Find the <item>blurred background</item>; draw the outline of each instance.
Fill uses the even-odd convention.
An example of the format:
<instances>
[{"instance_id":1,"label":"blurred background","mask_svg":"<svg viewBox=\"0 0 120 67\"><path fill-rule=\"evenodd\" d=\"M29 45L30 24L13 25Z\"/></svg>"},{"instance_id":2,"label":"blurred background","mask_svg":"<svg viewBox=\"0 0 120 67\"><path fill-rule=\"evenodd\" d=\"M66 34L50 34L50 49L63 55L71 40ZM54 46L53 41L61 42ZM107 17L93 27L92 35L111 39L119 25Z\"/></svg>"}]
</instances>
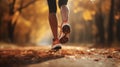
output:
<instances>
[{"instance_id":1,"label":"blurred background","mask_svg":"<svg viewBox=\"0 0 120 67\"><path fill-rule=\"evenodd\" d=\"M108 46L106 47L115 46L120 46L119 43L120 45L120 0L67 0L69 1L68 4L70 11L69 19L69 23L71 24L72 31L70 37L69 45L81 45L104 46ZM0 42L3 43L12 43L18 45L31 45L29 44L38 45L50 45L52 41L53 36L49 25L48 18L48 11L47 0L0 0ZM61 17L59 7L57 13L59 24L61 24Z\"/></svg>"}]
</instances>

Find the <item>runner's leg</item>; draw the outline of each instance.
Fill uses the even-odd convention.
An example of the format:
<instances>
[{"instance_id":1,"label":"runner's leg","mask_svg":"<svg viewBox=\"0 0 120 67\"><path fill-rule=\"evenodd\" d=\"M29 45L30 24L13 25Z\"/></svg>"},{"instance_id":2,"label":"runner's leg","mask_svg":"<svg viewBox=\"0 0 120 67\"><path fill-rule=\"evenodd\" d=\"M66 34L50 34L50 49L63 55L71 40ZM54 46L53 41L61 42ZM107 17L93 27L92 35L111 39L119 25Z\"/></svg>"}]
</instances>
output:
<instances>
[{"instance_id":1,"label":"runner's leg","mask_svg":"<svg viewBox=\"0 0 120 67\"><path fill-rule=\"evenodd\" d=\"M58 50L62 48L60 42L59 44L58 33L58 23L56 15L57 8L56 4L56 0L47 0L49 9L49 21L51 28L54 38L53 39L52 50Z\"/></svg>"},{"instance_id":2,"label":"runner's leg","mask_svg":"<svg viewBox=\"0 0 120 67\"><path fill-rule=\"evenodd\" d=\"M68 22L69 8L68 10L67 4L68 0L59 0L59 7L61 11L62 21L63 22Z\"/></svg>"},{"instance_id":3,"label":"runner's leg","mask_svg":"<svg viewBox=\"0 0 120 67\"><path fill-rule=\"evenodd\" d=\"M61 44L66 43L69 41L70 28L70 24L69 26L68 21L69 10L67 6L67 4L68 0L59 0L59 5L61 12L62 22L61 26L62 34L60 34L60 41L59 39L60 43L63 43Z\"/></svg>"},{"instance_id":4,"label":"runner's leg","mask_svg":"<svg viewBox=\"0 0 120 67\"><path fill-rule=\"evenodd\" d=\"M58 23L56 15L57 8L56 4L56 0L47 0L49 9L49 21L52 32L53 33L54 39L58 39Z\"/></svg>"}]
</instances>

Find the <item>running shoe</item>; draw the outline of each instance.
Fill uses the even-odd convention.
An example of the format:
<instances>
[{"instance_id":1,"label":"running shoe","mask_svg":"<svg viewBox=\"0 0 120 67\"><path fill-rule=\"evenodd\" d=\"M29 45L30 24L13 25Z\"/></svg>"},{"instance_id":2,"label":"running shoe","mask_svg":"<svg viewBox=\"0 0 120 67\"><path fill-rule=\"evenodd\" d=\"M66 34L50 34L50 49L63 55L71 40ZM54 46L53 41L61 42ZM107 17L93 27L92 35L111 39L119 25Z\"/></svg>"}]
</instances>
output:
<instances>
[{"instance_id":1,"label":"running shoe","mask_svg":"<svg viewBox=\"0 0 120 67\"><path fill-rule=\"evenodd\" d=\"M59 42L63 44L68 42L69 41L69 37L71 30L70 29L70 25L67 23L63 23L62 28L62 34L59 40Z\"/></svg>"},{"instance_id":2,"label":"running shoe","mask_svg":"<svg viewBox=\"0 0 120 67\"><path fill-rule=\"evenodd\" d=\"M62 48L62 44L60 43L58 39L53 39L52 50L58 50Z\"/></svg>"}]
</instances>

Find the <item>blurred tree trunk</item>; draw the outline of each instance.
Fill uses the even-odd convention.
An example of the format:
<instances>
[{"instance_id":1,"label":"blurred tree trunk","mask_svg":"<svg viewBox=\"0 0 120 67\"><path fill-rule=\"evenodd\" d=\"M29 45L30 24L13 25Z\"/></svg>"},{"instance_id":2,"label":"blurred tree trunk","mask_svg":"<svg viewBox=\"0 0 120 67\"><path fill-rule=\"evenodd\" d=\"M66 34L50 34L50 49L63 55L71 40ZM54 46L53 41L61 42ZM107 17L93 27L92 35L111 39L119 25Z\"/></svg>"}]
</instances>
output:
<instances>
[{"instance_id":1,"label":"blurred tree trunk","mask_svg":"<svg viewBox=\"0 0 120 67\"><path fill-rule=\"evenodd\" d=\"M22 12L22 10L32 4L38 0L30 0L28 3L23 6L24 0L21 0L20 3L20 7L16 9L15 7L16 1L17 0L13 0L13 2L9 4L9 13L10 19L8 21L8 35L11 42L14 42L14 32L17 22L17 21L19 17Z\"/></svg>"},{"instance_id":2,"label":"blurred tree trunk","mask_svg":"<svg viewBox=\"0 0 120 67\"><path fill-rule=\"evenodd\" d=\"M0 10L0 30L1 28L2 22L2 18L3 14ZM1 34L1 29L0 32Z\"/></svg>"},{"instance_id":3,"label":"blurred tree trunk","mask_svg":"<svg viewBox=\"0 0 120 67\"><path fill-rule=\"evenodd\" d=\"M117 30L116 31L117 35L117 39L120 43L120 17L117 22Z\"/></svg>"},{"instance_id":4,"label":"blurred tree trunk","mask_svg":"<svg viewBox=\"0 0 120 67\"><path fill-rule=\"evenodd\" d=\"M0 40L1 40L2 36L1 36L1 25L2 25L2 18L0 13ZM0 12L1 13L1 12Z\"/></svg>"},{"instance_id":5,"label":"blurred tree trunk","mask_svg":"<svg viewBox=\"0 0 120 67\"><path fill-rule=\"evenodd\" d=\"M10 19L8 21L8 30L9 34L8 32L9 39L11 40L12 43L14 39L14 30L16 25L16 21L15 23L12 23L12 20L15 13L14 8L16 0L12 0L14 1L10 4L9 5L9 11Z\"/></svg>"},{"instance_id":6,"label":"blurred tree trunk","mask_svg":"<svg viewBox=\"0 0 120 67\"><path fill-rule=\"evenodd\" d=\"M105 39L104 34L105 34L104 27L104 16L102 12L102 6L101 8L102 4L102 0L100 0L99 4L98 2L98 7L97 12L95 16L96 28L97 26L98 31L96 37L98 38L98 42L97 43L105 44L103 43L105 43Z\"/></svg>"},{"instance_id":7,"label":"blurred tree trunk","mask_svg":"<svg viewBox=\"0 0 120 67\"><path fill-rule=\"evenodd\" d=\"M111 47L110 43L111 44L112 43L114 39L113 34L114 34L113 30L114 20L114 0L111 0L110 12L109 17L108 30L108 42Z\"/></svg>"},{"instance_id":8,"label":"blurred tree trunk","mask_svg":"<svg viewBox=\"0 0 120 67\"><path fill-rule=\"evenodd\" d=\"M118 17L116 20L117 20L116 23L116 36L118 41L120 42L120 0L115 0L115 12Z\"/></svg>"},{"instance_id":9,"label":"blurred tree trunk","mask_svg":"<svg viewBox=\"0 0 120 67\"><path fill-rule=\"evenodd\" d=\"M74 23L75 21L71 21L74 22L72 23L70 24L74 26L71 26L72 30L72 32L70 38L70 43L75 43L75 35L74 37L75 33L75 24ZM76 36L77 36L77 35L76 34Z\"/></svg>"}]
</instances>

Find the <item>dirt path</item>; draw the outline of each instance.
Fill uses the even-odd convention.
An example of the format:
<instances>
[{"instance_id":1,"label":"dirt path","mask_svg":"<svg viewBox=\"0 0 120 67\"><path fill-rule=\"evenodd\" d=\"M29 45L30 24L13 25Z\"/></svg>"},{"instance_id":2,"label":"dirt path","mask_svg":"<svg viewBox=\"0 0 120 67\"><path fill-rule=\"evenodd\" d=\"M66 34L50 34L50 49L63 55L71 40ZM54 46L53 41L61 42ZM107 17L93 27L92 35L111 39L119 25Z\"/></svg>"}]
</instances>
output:
<instances>
[{"instance_id":1,"label":"dirt path","mask_svg":"<svg viewBox=\"0 0 120 67\"><path fill-rule=\"evenodd\" d=\"M63 49L57 52L52 52L50 51L50 47L48 46L41 46L39 47L22 47L8 48L10 49L6 48L1 48L0 51L0 66L5 67L120 67L120 49L116 48L112 48L106 49L107 48L101 49L97 49L93 48L89 49L90 48L79 47L67 46L63 47Z\"/></svg>"}]
</instances>

